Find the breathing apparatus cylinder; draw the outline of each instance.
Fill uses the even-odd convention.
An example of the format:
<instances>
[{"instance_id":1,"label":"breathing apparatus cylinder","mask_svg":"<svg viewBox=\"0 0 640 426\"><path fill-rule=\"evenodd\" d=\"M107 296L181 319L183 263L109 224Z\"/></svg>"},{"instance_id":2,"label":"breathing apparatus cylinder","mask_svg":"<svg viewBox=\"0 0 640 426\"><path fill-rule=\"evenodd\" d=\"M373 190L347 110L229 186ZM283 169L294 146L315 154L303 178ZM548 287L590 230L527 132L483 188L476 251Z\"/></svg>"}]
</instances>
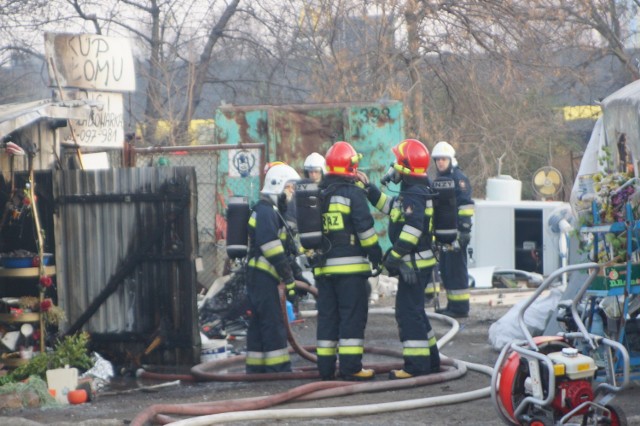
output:
<instances>
[{"instance_id":1,"label":"breathing apparatus cylinder","mask_svg":"<svg viewBox=\"0 0 640 426\"><path fill-rule=\"evenodd\" d=\"M295 191L296 211L296 216L298 227L298 233L300 240L300 244L306 249L320 249L322 241L322 218L320 190L318 184L309 179L304 179L297 182Z\"/></svg>"},{"instance_id":2,"label":"breathing apparatus cylinder","mask_svg":"<svg viewBox=\"0 0 640 426\"><path fill-rule=\"evenodd\" d=\"M240 196L234 196L229 198L227 213L227 226L226 251L229 258L233 259L242 258L246 256L248 252L248 223L250 216L250 211L248 197Z\"/></svg>"},{"instance_id":3,"label":"breathing apparatus cylinder","mask_svg":"<svg viewBox=\"0 0 640 426\"><path fill-rule=\"evenodd\" d=\"M453 179L449 177L438 177L433 182L432 188L438 193L434 200L433 226L435 239L438 243L445 244L451 244L457 239L457 209L455 191L455 183Z\"/></svg>"}]
</instances>

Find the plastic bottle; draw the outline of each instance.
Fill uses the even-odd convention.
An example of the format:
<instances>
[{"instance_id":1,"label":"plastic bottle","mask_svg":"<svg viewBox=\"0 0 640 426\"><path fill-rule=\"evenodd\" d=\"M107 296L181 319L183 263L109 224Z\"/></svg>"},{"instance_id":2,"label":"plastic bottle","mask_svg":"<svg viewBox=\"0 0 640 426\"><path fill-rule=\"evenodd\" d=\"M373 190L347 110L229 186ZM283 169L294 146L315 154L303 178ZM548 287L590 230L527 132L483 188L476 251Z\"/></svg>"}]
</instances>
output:
<instances>
[{"instance_id":1,"label":"plastic bottle","mask_svg":"<svg viewBox=\"0 0 640 426\"><path fill-rule=\"evenodd\" d=\"M296 319L295 314L292 303L291 302L287 300L286 303L286 307L288 320L290 323Z\"/></svg>"},{"instance_id":2,"label":"plastic bottle","mask_svg":"<svg viewBox=\"0 0 640 426\"><path fill-rule=\"evenodd\" d=\"M593 314L591 328L590 333L600 336L605 336L603 319L602 318L602 311L598 308ZM596 350L593 356L596 362L599 367L604 366L605 357L604 348L601 344Z\"/></svg>"}]
</instances>

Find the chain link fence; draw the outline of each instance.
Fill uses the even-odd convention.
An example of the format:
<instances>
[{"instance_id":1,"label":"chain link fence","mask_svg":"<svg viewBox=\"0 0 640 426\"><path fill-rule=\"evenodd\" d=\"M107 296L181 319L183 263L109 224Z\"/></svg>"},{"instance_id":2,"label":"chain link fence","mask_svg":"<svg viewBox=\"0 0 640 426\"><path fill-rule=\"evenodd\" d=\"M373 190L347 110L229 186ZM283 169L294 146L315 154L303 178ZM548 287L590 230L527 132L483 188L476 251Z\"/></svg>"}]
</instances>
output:
<instances>
[{"instance_id":1,"label":"chain link fence","mask_svg":"<svg viewBox=\"0 0 640 426\"><path fill-rule=\"evenodd\" d=\"M209 288L214 280L228 272L228 258L226 254L226 208L229 197L233 195L247 196L253 202L260 186L260 176L263 169L264 144L247 144L242 146L234 145L205 145L173 147L132 148L131 167L175 167L186 166L195 168L196 173L198 197L197 216L199 248L199 254L202 260L202 268L198 270L198 281L203 287ZM238 153L249 153L256 150L261 152L253 157L255 162L252 166L253 173L246 176L234 176L234 161Z\"/></svg>"}]
</instances>

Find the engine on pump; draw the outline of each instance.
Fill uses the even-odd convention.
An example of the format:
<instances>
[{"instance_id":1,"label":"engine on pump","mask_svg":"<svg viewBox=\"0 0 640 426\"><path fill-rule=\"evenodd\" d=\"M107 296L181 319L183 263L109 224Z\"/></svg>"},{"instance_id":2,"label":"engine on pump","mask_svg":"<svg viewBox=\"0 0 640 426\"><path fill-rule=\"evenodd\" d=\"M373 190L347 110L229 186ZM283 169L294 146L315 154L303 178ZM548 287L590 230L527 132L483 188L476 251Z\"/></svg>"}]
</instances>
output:
<instances>
[{"instance_id":1,"label":"engine on pump","mask_svg":"<svg viewBox=\"0 0 640 426\"><path fill-rule=\"evenodd\" d=\"M625 425L626 418L619 408L611 404L602 405L596 398L593 386L597 367L593 358L580 353L559 336L541 336L533 339L539 345L536 353L525 348L510 353L499 367L497 401L502 414L510 424L544 426L563 424L559 419L567 420L574 417L579 417L583 425Z\"/></svg>"},{"instance_id":2,"label":"engine on pump","mask_svg":"<svg viewBox=\"0 0 640 426\"><path fill-rule=\"evenodd\" d=\"M565 266L555 271L546 278L535 293L518 309L518 323L525 340L516 340L504 346L495 364L491 382L491 397L498 414L506 425L545 426L576 424L583 426L626 425L626 416L619 408L611 403L612 399L629 384L629 354L623 343L588 332L577 309L578 302L583 298L587 288L600 270L600 265L592 263ZM524 320L527 310L546 288L563 274L580 270L589 270L589 276L582 284L573 298L571 305L565 305L559 315L567 331L553 336L532 336ZM622 365L619 376L613 377L605 367L606 381L595 380L597 369L596 362L590 355L601 347L615 353ZM580 423L570 423L576 417Z\"/></svg>"}]
</instances>

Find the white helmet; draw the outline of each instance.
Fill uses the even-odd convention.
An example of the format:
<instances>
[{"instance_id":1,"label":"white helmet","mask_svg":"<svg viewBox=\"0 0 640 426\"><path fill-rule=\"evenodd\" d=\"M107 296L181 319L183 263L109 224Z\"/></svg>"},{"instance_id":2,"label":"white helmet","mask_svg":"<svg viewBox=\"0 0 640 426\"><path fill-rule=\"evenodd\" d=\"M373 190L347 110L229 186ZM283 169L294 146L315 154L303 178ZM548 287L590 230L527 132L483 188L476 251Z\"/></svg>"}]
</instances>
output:
<instances>
[{"instance_id":1,"label":"white helmet","mask_svg":"<svg viewBox=\"0 0 640 426\"><path fill-rule=\"evenodd\" d=\"M431 156L434 160L437 158L449 158L451 162L451 166L455 167L458 163L455 157L456 152L452 145L445 141L441 141L436 144L431 152Z\"/></svg>"},{"instance_id":2,"label":"white helmet","mask_svg":"<svg viewBox=\"0 0 640 426\"><path fill-rule=\"evenodd\" d=\"M287 183L300 180L300 176L291 166L284 164L277 164L269 168L265 176L264 183L261 193L267 195L280 195L284 190Z\"/></svg>"},{"instance_id":3,"label":"white helmet","mask_svg":"<svg viewBox=\"0 0 640 426\"><path fill-rule=\"evenodd\" d=\"M306 172L315 170L319 168L323 175L325 171L326 165L326 161L324 157L320 154L315 151L305 158L303 167Z\"/></svg>"}]
</instances>

